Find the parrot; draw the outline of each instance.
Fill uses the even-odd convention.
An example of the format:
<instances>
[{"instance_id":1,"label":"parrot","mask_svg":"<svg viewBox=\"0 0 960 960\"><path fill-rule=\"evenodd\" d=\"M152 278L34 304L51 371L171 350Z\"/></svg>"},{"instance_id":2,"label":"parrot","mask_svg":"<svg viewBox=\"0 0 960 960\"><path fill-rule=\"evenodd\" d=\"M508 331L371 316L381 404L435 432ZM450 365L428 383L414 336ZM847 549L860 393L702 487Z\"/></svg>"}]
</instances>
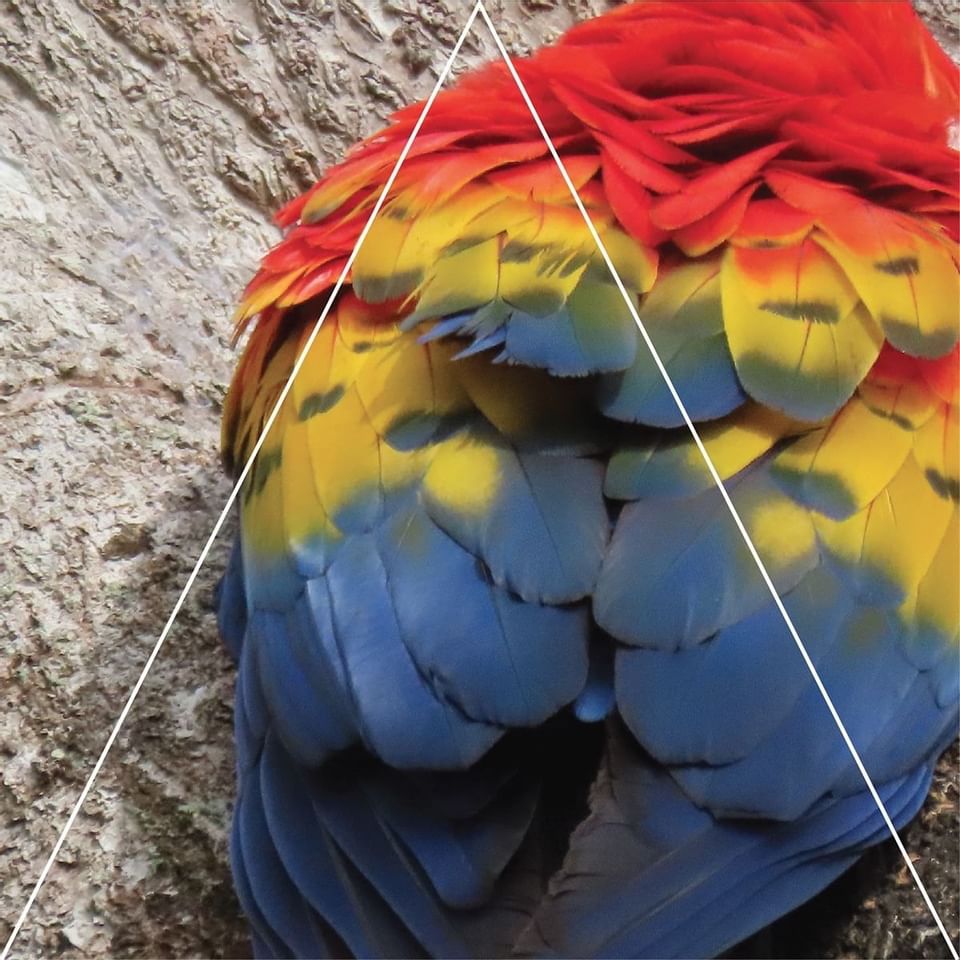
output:
<instances>
[{"instance_id":1,"label":"parrot","mask_svg":"<svg viewBox=\"0 0 960 960\"><path fill-rule=\"evenodd\" d=\"M235 479L257 451L238 493L239 529L218 593L218 628L237 664L235 719L237 794L229 846L234 883L257 957L714 957L813 897L890 833L814 678L818 674L894 826L904 826L924 804L938 756L958 735L959 520L957 71L908 2L653 0L613 8L513 64L537 117L502 59L462 74L430 104L404 107L276 216L283 233L242 295L235 326L246 342L223 406L222 457ZM811 662L806 664L786 625L786 611Z\"/></svg>"}]
</instances>

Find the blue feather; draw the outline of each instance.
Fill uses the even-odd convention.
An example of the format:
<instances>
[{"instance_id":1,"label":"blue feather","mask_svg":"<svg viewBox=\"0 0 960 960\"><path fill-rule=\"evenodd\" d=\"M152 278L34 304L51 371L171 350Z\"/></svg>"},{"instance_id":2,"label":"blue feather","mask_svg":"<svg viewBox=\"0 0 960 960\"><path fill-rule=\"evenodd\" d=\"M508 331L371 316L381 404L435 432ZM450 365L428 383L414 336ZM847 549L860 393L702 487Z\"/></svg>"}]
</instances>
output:
<instances>
[{"instance_id":1,"label":"blue feather","mask_svg":"<svg viewBox=\"0 0 960 960\"><path fill-rule=\"evenodd\" d=\"M457 509L436 495L429 487L430 473L422 496L429 514L443 530L485 562L495 582L510 589L528 602L567 603L584 598L594 587L607 541L609 524L601 492L603 471L600 465L584 458L519 453L503 441L472 434L463 442L479 444L496 458L498 485L489 505L483 512Z\"/></svg>"},{"instance_id":2,"label":"blue feather","mask_svg":"<svg viewBox=\"0 0 960 960\"><path fill-rule=\"evenodd\" d=\"M658 771L620 736L615 738L608 771L592 799L592 814L573 839L567 862L518 947L523 954L619 957L682 957L715 955L815 894L850 865L864 847L884 836L885 828L871 797L865 791L844 800L827 799L805 817L790 823L718 820L694 805L669 777ZM927 767L880 789L898 824L914 815L929 785L930 771Z\"/></svg>"},{"instance_id":3,"label":"blue feather","mask_svg":"<svg viewBox=\"0 0 960 960\"><path fill-rule=\"evenodd\" d=\"M589 648L589 667L587 681L573 706L576 717L584 723L596 723L608 717L616 706L615 681L615 662L616 652L613 644L599 636L593 636Z\"/></svg>"},{"instance_id":4,"label":"blue feather","mask_svg":"<svg viewBox=\"0 0 960 960\"><path fill-rule=\"evenodd\" d=\"M266 939L274 952L284 956L292 954L307 957L322 957L328 955L330 951L310 909L291 880L275 850L263 811L258 777L252 775L243 781L235 826L235 865L246 879L254 915L263 919L258 926L260 935Z\"/></svg>"},{"instance_id":5,"label":"blue feather","mask_svg":"<svg viewBox=\"0 0 960 960\"><path fill-rule=\"evenodd\" d=\"M334 839L315 778L298 766L276 738L271 736L266 743L260 774L263 787L264 812L278 856L302 895L311 906L333 929L356 956L412 955L419 952L420 946L394 912L388 908L348 849ZM372 827L363 817L364 805L357 805L355 826L361 834ZM444 926L444 918L435 916L432 922Z\"/></svg>"},{"instance_id":6,"label":"blue feather","mask_svg":"<svg viewBox=\"0 0 960 960\"><path fill-rule=\"evenodd\" d=\"M701 645L676 651L620 648L616 666L617 696L621 715L641 744L664 763L725 765L744 758L771 736L812 681L775 604L771 600L761 609L717 633ZM816 666L835 643L852 603L834 576L820 566L782 599Z\"/></svg>"},{"instance_id":7,"label":"blue feather","mask_svg":"<svg viewBox=\"0 0 960 960\"><path fill-rule=\"evenodd\" d=\"M293 652L286 619L280 614L269 611L255 611L250 621L247 643L257 654L256 674L260 680L272 724L299 762L311 766L320 765L335 747L346 745L346 736L330 736L331 729L337 730L341 718L332 713L326 697L317 697L317 688L302 668Z\"/></svg>"},{"instance_id":8,"label":"blue feather","mask_svg":"<svg viewBox=\"0 0 960 960\"><path fill-rule=\"evenodd\" d=\"M239 660L247 621L247 605L243 579L243 563L240 537L236 537L231 551L226 571L217 586L215 596L219 632L234 660Z\"/></svg>"},{"instance_id":9,"label":"blue feather","mask_svg":"<svg viewBox=\"0 0 960 960\"><path fill-rule=\"evenodd\" d=\"M715 488L669 507L656 499L629 503L621 512L594 594L593 613L598 624L620 641L636 645L672 649L690 646L757 610L769 600L769 592L719 492ZM742 516L767 509L784 495L771 483L765 469L757 468L728 483L728 490ZM797 516L809 529L808 544L798 541L793 556L769 555L763 558L780 593L790 590L818 561L808 518Z\"/></svg>"},{"instance_id":10,"label":"blue feather","mask_svg":"<svg viewBox=\"0 0 960 960\"><path fill-rule=\"evenodd\" d=\"M506 332L501 329L494 331L494 332L478 338L469 346L463 349L453 356L452 360L458 360L466 358L496 347L503 345L506 340Z\"/></svg>"},{"instance_id":11,"label":"blue feather","mask_svg":"<svg viewBox=\"0 0 960 960\"><path fill-rule=\"evenodd\" d=\"M718 333L710 337L685 343L668 356L661 358L688 413L696 421L709 421L725 416L738 408L748 399L738 379L723 334ZM645 344L638 352L633 365L623 372L610 374L601 379L598 405L605 414L615 419L664 428L685 427L682 415Z\"/></svg>"},{"instance_id":12,"label":"blue feather","mask_svg":"<svg viewBox=\"0 0 960 960\"><path fill-rule=\"evenodd\" d=\"M365 744L385 760L399 767L461 767L474 761L499 738L501 730L465 720L455 709L440 701L429 681L417 669L406 646L389 591L387 573L373 535L357 535L347 542L325 577L330 591L334 634Z\"/></svg>"},{"instance_id":13,"label":"blue feather","mask_svg":"<svg viewBox=\"0 0 960 960\"><path fill-rule=\"evenodd\" d=\"M416 504L384 526L379 542L400 631L421 675L430 677L432 686L444 700L454 703L467 717L490 724L524 726L540 723L577 696L585 681L588 616L585 606L555 607L522 602L488 579L472 555L441 531ZM436 570L443 570L446 589L428 602L423 601L433 593Z\"/></svg>"},{"instance_id":14,"label":"blue feather","mask_svg":"<svg viewBox=\"0 0 960 960\"><path fill-rule=\"evenodd\" d=\"M479 908L490 898L497 882L526 835L536 808L537 790L531 781L523 781L469 820L446 821L437 816L427 796L417 805L398 788L397 784L384 777L373 788L373 801L390 828L417 859L443 903L457 909Z\"/></svg>"}]
</instances>

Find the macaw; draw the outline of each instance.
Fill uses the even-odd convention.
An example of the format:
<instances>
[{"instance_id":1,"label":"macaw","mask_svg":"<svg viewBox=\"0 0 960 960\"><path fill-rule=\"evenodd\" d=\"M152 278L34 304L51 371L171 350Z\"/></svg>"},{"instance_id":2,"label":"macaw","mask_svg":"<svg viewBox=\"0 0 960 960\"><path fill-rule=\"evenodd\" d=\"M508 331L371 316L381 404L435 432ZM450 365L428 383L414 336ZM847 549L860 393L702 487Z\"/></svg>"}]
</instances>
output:
<instances>
[{"instance_id":1,"label":"macaw","mask_svg":"<svg viewBox=\"0 0 960 960\"><path fill-rule=\"evenodd\" d=\"M437 97L240 491L240 530L219 594L219 628L237 658L236 727L238 791L231 845L234 878L258 956L714 956L813 896L889 833L684 420L505 63L471 72ZM894 824L903 825L922 807L936 759L958 730L958 309L957 72L907 3L682 2L634 3L574 27L559 42L515 63L519 75ZM246 290L237 318L249 336L224 408L222 450L235 476L246 462L422 110L407 107L277 216L286 232Z\"/></svg>"}]
</instances>

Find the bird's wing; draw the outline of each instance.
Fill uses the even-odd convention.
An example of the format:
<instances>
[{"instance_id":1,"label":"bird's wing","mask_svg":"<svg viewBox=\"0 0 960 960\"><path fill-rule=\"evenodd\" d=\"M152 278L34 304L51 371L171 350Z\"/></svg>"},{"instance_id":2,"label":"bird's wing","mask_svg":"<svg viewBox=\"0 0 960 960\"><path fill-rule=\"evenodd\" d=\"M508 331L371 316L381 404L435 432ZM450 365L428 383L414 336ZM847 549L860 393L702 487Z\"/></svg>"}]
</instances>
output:
<instances>
[{"instance_id":1,"label":"bird's wing","mask_svg":"<svg viewBox=\"0 0 960 960\"><path fill-rule=\"evenodd\" d=\"M616 286L506 71L490 67L439 98L269 434L242 495L241 539L222 592L222 627L239 656L237 723L240 795L233 845L239 892L265 954L445 955L518 951L613 956L714 954L807 898L885 834L879 814ZM563 45L519 66L523 79L799 633L896 822L908 820L925 797L932 762L957 727L958 434L956 198L947 147L932 134L950 99L933 43L883 47L906 78L894 130L869 127L855 91L879 70L864 33L881 29L860 9L741 4L742 35L699 47L724 5L648 5L585 24ZM223 444L229 463L244 463L417 115L407 110L282 215L290 230L248 289L239 318L258 317L227 401ZM847 64L821 43L819 72L806 68L827 21ZM770 44L779 52L777 82L798 88L789 97L768 78ZM905 31L913 14L899 7L891 24ZM853 92L830 101L817 84Z\"/></svg>"}]
</instances>

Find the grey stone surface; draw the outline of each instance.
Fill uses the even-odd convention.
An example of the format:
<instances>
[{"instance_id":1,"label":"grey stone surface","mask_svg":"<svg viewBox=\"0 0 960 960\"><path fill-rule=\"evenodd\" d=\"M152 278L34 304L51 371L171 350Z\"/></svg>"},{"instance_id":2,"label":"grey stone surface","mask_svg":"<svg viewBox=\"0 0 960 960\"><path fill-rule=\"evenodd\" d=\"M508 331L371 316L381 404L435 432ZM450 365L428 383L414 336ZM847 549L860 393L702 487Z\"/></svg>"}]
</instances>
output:
<instances>
[{"instance_id":1,"label":"grey stone surface","mask_svg":"<svg viewBox=\"0 0 960 960\"><path fill-rule=\"evenodd\" d=\"M231 308L262 252L278 237L268 217L284 201L303 189L356 138L375 129L392 109L427 93L469 7L454 0L189 0L145 4L130 0L0 0L0 603L0 938L5 939L229 492L218 466L218 417L235 355L229 344ZM226 540L215 547L18 941L13 956L122 957L244 956L248 947L228 879L225 836L233 790L231 712L232 672L218 641L211 609L213 586L225 559ZM490 0L489 7L512 51L521 54L605 5L603 0ZM938 796L936 836L956 837L956 759ZM944 42L956 51L955 7L946 0L926 0ZM461 69L494 54L480 26L462 56ZM880 890L902 889L894 863ZM929 869L950 878L956 860Z\"/></svg>"}]
</instances>

